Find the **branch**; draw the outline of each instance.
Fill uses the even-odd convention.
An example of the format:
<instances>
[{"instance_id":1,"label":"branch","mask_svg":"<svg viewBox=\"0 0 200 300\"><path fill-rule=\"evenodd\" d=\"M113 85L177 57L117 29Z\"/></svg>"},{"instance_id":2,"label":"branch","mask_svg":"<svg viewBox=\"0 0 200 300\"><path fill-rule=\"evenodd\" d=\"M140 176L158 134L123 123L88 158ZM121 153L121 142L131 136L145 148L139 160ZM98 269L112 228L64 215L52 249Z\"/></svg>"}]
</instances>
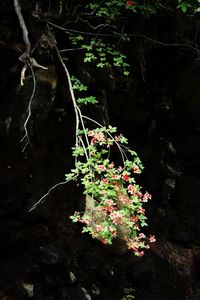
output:
<instances>
[{"instance_id":1,"label":"branch","mask_svg":"<svg viewBox=\"0 0 200 300\"><path fill-rule=\"evenodd\" d=\"M24 44L25 42L26 50L27 54L30 54L31 52L31 44L29 39L28 32L23 16L21 12L21 8L20 7L19 2L18 0L14 0L14 5L16 14L17 14L21 29L22 29Z\"/></svg>"},{"instance_id":2,"label":"branch","mask_svg":"<svg viewBox=\"0 0 200 300\"><path fill-rule=\"evenodd\" d=\"M28 135L27 125L30 119L31 115L31 111L32 101L34 97L35 94L36 84L35 76L33 71L33 67L39 67L37 68L47 69L47 68L38 64L36 60L35 59L30 57L31 53L31 44L29 38L28 32L23 16L21 12L21 8L18 0L14 0L14 3L15 11L17 15L23 35L23 39L25 44L26 50L18 59L24 63L24 67L22 68L21 75L21 81L20 79L21 86L23 86L25 77L25 73L28 67L30 69L33 81L33 88L31 96L29 101L28 108L28 115L24 123L24 128L25 134L23 138L22 138L20 142L22 142L26 139L28 140L27 141L23 149L22 150L23 153L26 148L29 143L30 145L29 133Z\"/></svg>"},{"instance_id":3,"label":"branch","mask_svg":"<svg viewBox=\"0 0 200 300\"><path fill-rule=\"evenodd\" d=\"M111 37L119 38L120 37L114 34L108 34L98 33L88 32L76 30L71 29L67 29L63 27L57 25L51 22L47 21L46 22L46 23L58 29L67 32L65 33L69 33L72 32L86 35L95 36Z\"/></svg>"},{"instance_id":4,"label":"branch","mask_svg":"<svg viewBox=\"0 0 200 300\"><path fill-rule=\"evenodd\" d=\"M70 48L72 49L67 49L59 50L59 53L72 51L83 50L83 48Z\"/></svg>"},{"instance_id":5,"label":"branch","mask_svg":"<svg viewBox=\"0 0 200 300\"><path fill-rule=\"evenodd\" d=\"M21 12L21 8L18 0L14 0L14 3L15 11L17 15L23 35L23 39L25 44L26 50L19 58L19 60L23 62L25 65L22 70L21 75L21 85L23 85L23 81L25 77L25 73L27 68L30 67L36 67L44 69L48 69L47 68L38 64L35 59L30 57L31 53L31 44L29 39L28 32L23 16Z\"/></svg>"},{"instance_id":6,"label":"branch","mask_svg":"<svg viewBox=\"0 0 200 300\"><path fill-rule=\"evenodd\" d=\"M189 49L190 50L191 50L199 55L200 54L200 50L199 49L188 44L178 43L167 43L160 41L154 39L145 35L141 34L125 34L126 36L131 37L137 37L145 39L150 42L161 45L161 46L170 47L184 47Z\"/></svg>"},{"instance_id":7,"label":"branch","mask_svg":"<svg viewBox=\"0 0 200 300\"><path fill-rule=\"evenodd\" d=\"M197 54L200 55L200 49L199 49L188 44L182 43L166 43L152 38L142 34L135 34L127 33L123 34L115 32L109 34L105 33L98 33L92 32L82 31L71 29L67 29L63 27L61 27L51 22L47 21L48 24L54 27L67 33L71 33L69 32L75 33L92 36L111 37L115 38L119 39L118 38L123 36L126 37L136 37L144 39L148 41L162 46L169 47L180 47L185 48L192 51Z\"/></svg>"},{"instance_id":8,"label":"branch","mask_svg":"<svg viewBox=\"0 0 200 300\"><path fill-rule=\"evenodd\" d=\"M58 186L63 185L64 185L70 181L75 179L76 177L75 176L74 178L67 180L63 182L61 182L55 185L49 189L47 193L40 198L29 210L30 213L31 211L35 210L36 207L43 202L46 197L50 194L52 190L56 189Z\"/></svg>"},{"instance_id":9,"label":"branch","mask_svg":"<svg viewBox=\"0 0 200 300\"><path fill-rule=\"evenodd\" d=\"M64 70L67 77L68 82L69 86L69 89L73 105L75 113L76 121L76 131L75 133L76 137L75 146L77 147L79 143L78 140L78 133L80 120L79 119L79 115L78 108L75 97L73 89L70 75L66 66L57 48L56 47L56 51L61 64Z\"/></svg>"},{"instance_id":10,"label":"branch","mask_svg":"<svg viewBox=\"0 0 200 300\"><path fill-rule=\"evenodd\" d=\"M36 82L35 75L32 68L30 68L33 81L33 88L31 96L29 101L28 108L28 115L25 121L23 127L24 125L25 134L23 138L22 138L20 142L23 142L26 138L27 140L27 141L23 149L22 148L22 152L24 152L28 144L30 144L29 133L28 135L27 125L30 119L31 115L31 111L32 101L34 97L36 88ZM22 71L24 69L23 67Z\"/></svg>"}]
</instances>

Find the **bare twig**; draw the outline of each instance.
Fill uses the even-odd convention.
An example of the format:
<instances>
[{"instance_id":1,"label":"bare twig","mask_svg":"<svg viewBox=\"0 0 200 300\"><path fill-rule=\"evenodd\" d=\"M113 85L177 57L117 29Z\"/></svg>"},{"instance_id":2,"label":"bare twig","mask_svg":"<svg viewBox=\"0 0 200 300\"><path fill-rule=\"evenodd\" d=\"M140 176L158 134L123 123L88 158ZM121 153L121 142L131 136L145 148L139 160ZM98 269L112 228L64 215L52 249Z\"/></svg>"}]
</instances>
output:
<instances>
[{"instance_id":1,"label":"bare twig","mask_svg":"<svg viewBox=\"0 0 200 300\"><path fill-rule=\"evenodd\" d=\"M38 64L36 60L35 59L30 57L31 53L31 44L28 33L27 27L25 23L25 21L21 12L21 8L18 0L14 0L14 3L15 11L17 15L23 35L23 39L25 44L26 50L18 59L24 63L24 65L21 72L21 77L20 82L22 86L23 86L25 78L25 75L27 68L30 69L33 81L33 88L31 96L29 102L27 110L28 110L28 115L26 119L24 124L24 128L25 134L21 141L22 142L26 139L28 140L27 141L22 151L23 152L26 148L29 143L30 145L29 133L28 135L27 125L30 119L31 115L31 109L32 101L34 97L35 94L36 84L35 76L33 71L33 67L39 67L37 68L47 69L47 68Z\"/></svg>"},{"instance_id":2,"label":"bare twig","mask_svg":"<svg viewBox=\"0 0 200 300\"><path fill-rule=\"evenodd\" d=\"M82 31L70 29L67 29L63 27L57 25L51 22L47 21L47 23L53 27L54 27L67 33L73 32L76 33L92 36L96 36L111 37L116 37L116 36L117 35L111 34L105 34L101 33L89 32ZM118 39L120 37L118 36L117 36Z\"/></svg>"},{"instance_id":3,"label":"bare twig","mask_svg":"<svg viewBox=\"0 0 200 300\"><path fill-rule=\"evenodd\" d=\"M94 30L96 30L100 28L110 27L115 28L113 27L117 28L113 25L107 24L100 24L96 26L91 25L89 21L81 18L80 16L79 19L79 20L88 24L88 26Z\"/></svg>"},{"instance_id":4,"label":"bare twig","mask_svg":"<svg viewBox=\"0 0 200 300\"><path fill-rule=\"evenodd\" d=\"M63 68L67 77L69 88L70 93L74 109L75 113L76 121L76 126L75 137L76 141L75 142L75 146L77 147L79 143L78 138L79 122L80 124L78 108L75 97L73 89L70 75L68 70L59 52L57 48L56 47L57 54Z\"/></svg>"},{"instance_id":5,"label":"bare twig","mask_svg":"<svg viewBox=\"0 0 200 300\"><path fill-rule=\"evenodd\" d=\"M29 54L31 53L31 44L29 39L28 32L23 16L21 12L21 8L20 7L19 2L18 0L14 0L14 5L16 14L17 14L21 29L22 29L23 37L24 42L26 47L26 53Z\"/></svg>"},{"instance_id":6,"label":"bare twig","mask_svg":"<svg viewBox=\"0 0 200 300\"><path fill-rule=\"evenodd\" d=\"M68 48L70 49L65 49L59 50L59 53L72 51L83 50L83 48L70 48L72 49Z\"/></svg>"},{"instance_id":7,"label":"bare twig","mask_svg":"<svg viewBox=\"0 0 200 300\"><path fill-rule=\"evenodd\" d=\"M26 139L27 141L23 149L22 148L22 152L24 152L28 144L32 144L30 143L29 134L27 129L27 125L30 119L31 115L31 111L32 101L34 97L36 88L36 82L35 75L33 71L33 69L31 66L30 68L33 81L33 88L31 96L29 101L28 108L28 114L26 119L24 123L24 128L25 132L24 136L21 140L20 142L22 142Z\"/></svg>"},{"instance_id":8,"label":"bare twig","mask_svg":"<svg viewBox=\"0 0 200 300\"><path fill-rule=\"evenodd\" d=\"M75 179L76 177L73 178L68 180L67 180L63 182L60 182L50 188L47 193L42 196L29 210L30 213L32 211L35 210L36 207L44 201L47 196L49 196L50 193L59 186L67 184L68 182Z\"/></svg>"},{"instance_id":9,"label":"bare twig","mask_svg":"<svg viewBox=\"0 0 200 300\"><path fill-rule=\"evenodd\" d=\"M135 37L142 38L150 42L166 47L176 47L185 48L189 50L191 50L199 55L200 53L200 49L199 49L188 44L182 43L167 43L157 40L154 39L145 35L141 34L125 34L125 36L131 37Z\"/></svg>"},{"instance_id":10,"label":"bare twig","mask_svg":"<svg viewBox=\"0 0 200 300\"><path fill-rule=\"evenodd\" d=\"M66 32L67 33L76 33L85 35L94 36L110 37L120 39L118 38L123 36L126 37L136 37L141 38L147 41L166 47L175 47L184 48L188 50L190 50L199 55L200 55L200 49L188 44L184 43L168 43L157 40L142 34L133 34L129 33L123 34L117 32L109 33L102 33L92 32L82 31L71 29L67 29L63 27L57 25L51 22L47 21L48 24L58 29Z\"/></svg>"}]
</instances>

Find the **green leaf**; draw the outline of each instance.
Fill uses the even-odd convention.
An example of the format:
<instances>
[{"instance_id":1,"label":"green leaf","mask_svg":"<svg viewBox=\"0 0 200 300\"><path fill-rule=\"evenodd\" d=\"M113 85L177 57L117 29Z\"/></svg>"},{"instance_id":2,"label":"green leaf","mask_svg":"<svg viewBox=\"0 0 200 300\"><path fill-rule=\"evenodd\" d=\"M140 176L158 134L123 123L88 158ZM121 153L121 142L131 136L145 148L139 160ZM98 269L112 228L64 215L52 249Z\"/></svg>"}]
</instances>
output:
<instances>
[{"instance_id":1,"label":"green leaf","mask_svg":"<svg viewBox=\"0 0 200 300\"><path fill-rule=\"evenodd\" d=\"M85 104L89 104L87 103L91 104L95 104L99 102L97 101L96 97L92 96L88 96L90 97L79 98L77 99L77 103L82 104L82 103Z\"/></svg>"},{"instance_id":2,"label":"green leaf","mask_svg":"<svg viewBox=\"0 0 200 300\"><path fill-rule=\"evenodd\" d=\"M126 76L127 76L131 73L129 71L125 71L122 73Z\"/></svg>"},{"instance_id":3,"label":"green leaf","mask_svg":"<svg viewBox=\"0 0 200 300\"><path fill-rule=\"evenodd\" d=\"M182 12L184 12L184 14L187 10L187 6L183 5L181 7Z\"/></svg>"}]
</instances>

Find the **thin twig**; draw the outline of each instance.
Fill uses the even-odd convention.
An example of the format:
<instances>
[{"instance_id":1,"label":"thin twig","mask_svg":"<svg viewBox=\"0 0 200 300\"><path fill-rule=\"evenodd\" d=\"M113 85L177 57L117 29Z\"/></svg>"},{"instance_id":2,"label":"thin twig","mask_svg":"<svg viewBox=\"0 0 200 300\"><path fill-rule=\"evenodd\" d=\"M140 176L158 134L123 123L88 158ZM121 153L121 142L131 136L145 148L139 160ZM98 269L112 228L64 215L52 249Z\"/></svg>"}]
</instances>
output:
<instances>
[{"instance_id":1,"label":"thin twig","mask_svg":"<svg viewBox=\"0 0 200 300\"><path fill-rule=\"evenodd\" d=\"M94 36L98 35L96 36L112 37L116 37L116 36L116 35L111 34L95 33L82 31L70 29L67 29L63 27L57 25L49 21L46 21L46 23L54 27L67 33L68 33L72 32L86 35ZM117 38L119 38L119 36L117 36Z\"/></svg>"},{"instance_id":2,"label":"thin twig","mask_svg":"<svg viewBox=\"0 0 200 300\"><path fill-rule=\"evenodd\" d=\"M77 147L79 143L78 141L78 137L79 123L80 123L79 118L78 108L75 97L73 89L70 75L68 70L59 52L57 48L56 47L56 51L59 59L64 69L65 73L67 77L69 88L70 93L74 109L75 113L76 123L75 140L75 147Z\"/></svg>"},{"instance_id":3,"label":"thin twig","mask_svg":"<svg viewBox=\"0 0 200 300\"><path fill-rule=\"evenodd\" d=\"M31 66L30 68L33 81L33 88L31 96L29 101L28 108L28 114L23 126L24 126L25 134L23 138L22 138L20 142L23 142L26 138L27 140L27 141L23 149L22 148L22 152L24 152L28 144L30 144L29 134L27 129L27 125L30 119L31 115L32 100L33 100L35 94L36 86L36 82L35 75L33 71L33 69Z\"/></svg>"},{"instance_id":4,"label":"thin twig","mask_svg":"<svg viewBox=\"0 0 200 300\"><path fill-rule=\"evenodd\" d=\"M154 39L145 35L141 34L125 34L125 36L132 37L137 37L142 38L150 42L166 47L179 47L186 48L193 51L199 55L200 51L200 49L199 49L188 44L178 43L167 43L157 40Z\"/></svg>"},{"instance_id":5,"label":"thin twig","mask_svg":"<svg viewBox=\"0 0 200 300\"><path fill-rule=\"evenodd\" d=\"M79 114L81 124L84 131L84 133L87 145L88 147L90 145L86 131L85 124L84 123L82 114L80 109L77 105L77 109ZM89 155L90 157L90 153L89 151Z\"/></svg>"},{"instance_id":6,"label":"thin twig","mask_svg":"<svg viewBox=\"0 0 200 300\"><path fill-rule=\"evenodd\" d=\"M85 20L79 17L79 21L80 20L83 22L87 23L89 27L93 29L94 30L96 30L100 28L110 27L114 28L112 27L115 27L109 24L100 24L96 26L92 26L89 22L88 20Z\"/></svg>"},{"instance_id":7,"label":"thin twig","mask_svg":"<svg viewBox=\"0 0 200 300\"><path fill-rule=\"evenodd\" d=\"M60 182L55 185L49 189L47 193L40 198L29 210L30 213L31 211L35 210L36 207L43 202L46 197L50 194L52 190L56 189L58 186L63 185L64 185L70 181L75 179L76 177L73 178L65 181L64 182Z\"/></svg>"},{"instance_id":8,"label":"thin twig","mask_svg":"<svg viewBox=\"0 0 200 300\"><path fill-rule=\"evenodd\" d=\"M14 5L15 11L17 15L21 29L22 29L23 39L25 44L26 50L18 59L24 63L24 65L21 72L21 78L20 82L23 87L25 77L25 73L28 67L28 69L30 69L33 81L33 88L31 96L29 102L27 110L28 110L28 115L24 123L24 128L25 134L21 141L22 142L26 139L28 140L27 141L23 149L22 150L23 153L26 148L29 143L30 145L29 133L28 135L27 125L30 119L31 115L31 111L32 101L34 97L36 88L36 81L33 69L33 67L39 67L37 68L47 69L47 68L38 64L36 60L35 59L30 57L31 53L31 43L29 37L28 31L23 16L21 12L21 8L18 0L14 0Z\"/></svg>"},{"instance_id":9,"label":"thin twig","mask_svg":"<svg viewBox=\"0 0 200 300\"><path fill-rule=\"evenodd\" d=\"M72 49L67 49L59 50L59 53L71 51L83 50L83 48L70 48Z\"/></svg>"},{"instance_id":10,"label":"thin twig","mask_svg":"<svg viewBox=\"0 0 200 300\"><path fill-rule=\"evenodd\" d=\"M25 73L27 69L27 67L28 66L24 65L21 71L20 82L21 86L25 85L24 84L25 77Z\"/></svg>"},{"instance_id":11,"label":"thin twig","mask_svg":"<svg viewBox=\"0 0 200 300\"><path fill-rule=\"evenodd\" d=\"M78 137L82 146L84 150L85 156L88 162L89 159L85 145L83 141L83 140L80 135Z\"/></svg>"},{"instance_id":12,"label":"thin twig","mask_svg":"<svg viewBox=\"0 0 200 300\"><path fill-rule=\"evenodd\" d=\"M135 37L142 38L150 42L166 47L176 47L185 48L188 50L190 50L198 54L199 56L200 52L200 49L199 49L188 44L182 43L168 43L157 40L142 34L133 34L129 33L123 34L125 35L115 32L114 32L111 34L103 33L99 33L82 31L71 29L67 29L63 27L61 27L51 22L47 21L48 24L54 27L66 32L67 33L71 33L69 32L75 33L92 36L112 37L119 39L119 36L130 37Z\"/></svg>"}]
</instances>

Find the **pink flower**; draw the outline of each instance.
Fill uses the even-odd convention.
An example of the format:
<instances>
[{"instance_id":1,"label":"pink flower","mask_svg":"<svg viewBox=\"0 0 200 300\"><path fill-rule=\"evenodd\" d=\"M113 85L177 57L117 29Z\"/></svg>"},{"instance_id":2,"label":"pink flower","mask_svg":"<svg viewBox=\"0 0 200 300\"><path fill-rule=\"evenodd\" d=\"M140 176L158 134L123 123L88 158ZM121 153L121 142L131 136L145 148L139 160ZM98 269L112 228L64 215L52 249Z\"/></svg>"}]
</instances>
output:
<instances>
[{"instance_id":1,"label":"pink flower","mask_svg":"<svg viewBox=\"0 0 200 300\"><path fill-rule=\"evenodd\" d=\"M108 242L104 239L102 239L101 241L105 246L107 243Z\"/></svg>"},{"instance_id":2,"label":"pink flower","mask_svg":"<svg viewBox=\"0 0 200 300\"><path fill-rule=\"evenodd\" d=\"M87 225L89 225L91 222L91 220L89 216L86 216L82 218L81 222Z\"/></svg>"},{"instance_id":3,"label":"pink flower","mask_svg":"<svg viewBox=\"0 0 200 300\"><path fill-rule=\"evenodd\" d=\"M140 228L138 224L136 224L135 227L136 230L140 231Z\"/></svg>"},{"instance_id":4,"label":"pink flower","mask_svg":"<svg viewBox=\"0 0 200 300\"><path fill-rule=\"evenodd\" d=\"M137 192L136 194L140 199L142 197L142 193L141 192Z\"/></svg>"},{"instance_id":5,"label":"pink flower","mask_svg":"<svg viewBox=\"0 0 200 300\"><path fill-rule=\"evenodd\" d=\"M92 137L91 143L102 141L105 141L105 137L103 133L95 133L97 134L93 135L93 139Z\"/></svg>"},{"instance_id":6,"label":"pink flower","mask_svg":"<svg viewBox=\"0 0 200 300\"><path fill-rule=\"evenodd\" d=\"M120 179L120 176L115 174L113 176L112 174L112 179L116 179L116 180Z\"/></svg>"},{"instance_id":7,"label":"pink flower","mask_svg":"<svg viewBox=\"0 0 200 300\"><path fill-rule=\"evenodd\" d=\"M137 214L136 217L133 217L131 218L131 222L138 222L139 218Z\"/></svg>"},{"instance_id":8,"label":"pink flower","mask_svg":"<svg viewBox=\"0 0 200 300\"><path fill-rule=\"evenodd\" d=\"M133 250L136 252L137 252L139 247L139 243L136 241L130 239L127 244L128 245L128 249L132 249Z\"/></svg>"},{"instance_id":9,"label":"pink flower","mask_svg":"<svg viewBox=\"0 0 200 300\"><path fill-rule=\"evenodd\" d=\"M115 141L120 142L120 141L123 136L121 133L119 136L115 136Z\"/></svg>"},{"instance_id":10,"label":"pink flower","mask_svg":"<svg viewBox=\"0 0 200 300\"><path fill-rule=\"evenodd\" d=\"M138 166L136 164L133 168L133 172L139 174L140 172L140 170Z\"/></svg>"},{"instance_id":11,"label":"pink flower","mask_svg":"<svg viewBox=\"0 0 200 300\"><path fill-rule=\"evenodd\" d=\"M140 257L144 255L144 251L140 251L139 254Z\"/></svg>"},{"instance_id":12,"label":"pink flower","mask_svg":"<svg viewBox=\"0 0 200 300\"><path fill-rule=\"evenodd\" d=\"M76 217L80 216L80 212L76 211L75 210L74 214Z\"/></svg>"},{"instance_id":13,"label":"pink flower","mask_svg":"<svg viewBox=\"0 0 200 300\"><path fill-rule=\"evenodd\" d=\"M149 239L150 244L151 243L156 242L156 239L154 235L151 235Z\"/></svg>"},{"instance_id":14,"label":"pink flower","mask_svg":"<svg viewBox=\"0 0 200 300\"><path fill-rule=\"evenodd\" d=\"M132 195L136 194L135 193L135 190L133 185L128 185L128 192Z\"/></svg>"},{"instance_id":15,"label":"pink flower","mask_svg":"<svg viewBox=\"0 0 200 300\"><path fill-rule=\"evenodd\" d=\"M112 199L108 199L107 201L106 199L106 204L109 206L115 206L116 204Z\"/></svg>"},{"instance_id":16,"label":"pink flower","mask_svg":"<svg viewBox=\"0 0 200 300\"><path fill-rule=\"evenodd\" d=\"M109 213L110 213L116 210L116 206L115 208L116 204L117 203L115 203L110 199L106 200L107 207L106 205L105 209L108 214Z\"/></svg>"},{"instance_id":17,"label":"pink flower","mask_svg":"<svg viewBox=\"0 0 200 300\"><path fill-rule=\"evenodd\" d=\"M100 181L103 183L107 184L108 183L108 179L104 178Z\"/></svg>"},{"instance_id":18,"label":"pink flower","mask_svg":"<svg viewBox=\"0 0 200 300\"><path fill-rule=\"evenodd\" d=\"M143 196L142 201L144 202L148 202L149 199L150 201L152 197L151 196L147 191Z\"/></svg>"},{"instance_id":19,"label":"pink flower","mask_svg":"<svg viewBox=\"0 0 200 300\"><path fill-rule=\"evenodd\" d=\"M99 206L96 208L98 212L101 217L106 217L107 215L106 209L104 207L100 206Z\"/></svg>"},{"instance_id":20,"label":"pink flower","mask_svg":"<svg viewBox=\"0 0 200 300\"><path fill-rule=\"evenodd\" d=\"M120 166L119 165L118 170L119 173L123 171L125 169L123 168Z\"/></svg>"},{"instance_id":21,"label":"pink flower","mask_svg":"<svg viewBox=\"0 0 200 300\"><path fill-rule=\"evenodd\" d=\"M109 226L109 229L112 234L112 235L115 239L117 236L117 230L111 226Z\"/></svg>"},{"instance_id":22,"label":"pink flower","mask_svg":"<svg viewBox=\"0 0 200 300\"><path fill-rule=\"evenodd\" d=\"M111 219L114 225L116 225L120 224L123 217L122 216L120 212L119 211L115 211L111 213L110 216Z\"/></svg>"},{"instance_id":23,"label":"pink flower","mask_svg":"<svg viewBox=\"0 0 200 300\"><path fill-rule=\"evenodd\" d=\"M98 212L100 212L104 211L104 208L102 206L98 206L97 209Z\"/></svg>"},{"instance_id":24,"label":"pink flower","mask_svg":"<svg viewBox=\"0 0 200 300\"><path fill-rule=\"evenodd\" d=\"M119 197L119 201L123 204L132 204L132 202L128 197L124 195L120 195Z\"/></svg>"},{"instance_id":25,"label":"pink flower","mask_svg":"<svg viewBox=\"0 0 200 300\"><path fill-rule=\"evenodd\" d=\"M106 169L106 167L105 166L101 164L102 165L98 165L97 168L97 169L101 171L105 171Z\"/></svg>"},{"instance_id":26,"label":"pink flower","mask_svg":"<svg viewBox=\"0 0 200 300\"><path fill-rule=\"evenodd\" d=\"M145 234L144 233L140 233L139 236L141 238L146 238Z\"/></svg>"},{"instance_id":27,"label":"pink flower","mask_svg":"<svg viewBox=\"0 0 200 300\"><path fill-rule=\"evenodd\" d=\"M104 229L102 225L96 225L95 227L98 232L104 231L102 230Z\"/></svg>"},{"instance_id":28,"label":"pink flower","mask_svg":"<svg viewBox=\"0 0 200 300\"><path fill-rule=\"evenodd\" d=\"M128 174L123 174L122 177L123 180L127 182L128 180L129 182L129 178L130 178Z\"/></svg>"},{"instance_id":29,"label":"pink flower","mask_svg":"<svg viewBox=\"0 0 200 300\"><path fill-rule=\"evenodd\" d=\"M114 166L114 162L113 162L109 164L109 168L112 169Z\"/></svg>"},{"instance_id":30,"label":"pink flower","mask_svg":"<svg viewBox=\"0 0 200 300\"><path fill-rule=\"evenodd\" d=\"M88 136L91 136L89 137L94 136L94 131L90 130L92 131L88 131Z\"/></svg>"},{"instance_id":31,"label":"pink flower","mask_svg":"<svg viewBox=\"0 0 200 300\"><path fill-rule=\"evenodd\" d=\"M145 213L145 209L141 207L140 206L137 210L138 213L144 214Z\"/></svg>"}]
</instances>

